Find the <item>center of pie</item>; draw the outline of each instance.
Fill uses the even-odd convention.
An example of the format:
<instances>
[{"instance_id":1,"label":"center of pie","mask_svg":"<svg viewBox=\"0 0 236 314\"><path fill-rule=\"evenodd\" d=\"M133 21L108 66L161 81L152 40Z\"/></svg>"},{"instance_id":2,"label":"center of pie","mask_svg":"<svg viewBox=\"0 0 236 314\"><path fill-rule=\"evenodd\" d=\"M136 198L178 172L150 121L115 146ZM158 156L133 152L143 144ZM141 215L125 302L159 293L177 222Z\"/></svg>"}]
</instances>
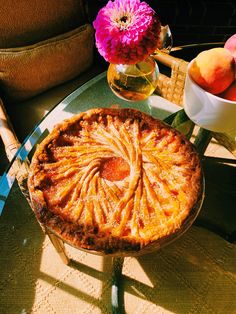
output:
<instances>
[{"instance_id":1,"label":"center of pie","mask_svg":"<svg viewBox=\"0 0 236 314\"><path fill-rule=\"evenodd\" d=\"M121 157L112 157L107 159L106 159L102 162L100 170L100 174L102 178L111 181L120 181L129 176L130 172L130 168L128 163Z\"/></svg>"}]
</instances>

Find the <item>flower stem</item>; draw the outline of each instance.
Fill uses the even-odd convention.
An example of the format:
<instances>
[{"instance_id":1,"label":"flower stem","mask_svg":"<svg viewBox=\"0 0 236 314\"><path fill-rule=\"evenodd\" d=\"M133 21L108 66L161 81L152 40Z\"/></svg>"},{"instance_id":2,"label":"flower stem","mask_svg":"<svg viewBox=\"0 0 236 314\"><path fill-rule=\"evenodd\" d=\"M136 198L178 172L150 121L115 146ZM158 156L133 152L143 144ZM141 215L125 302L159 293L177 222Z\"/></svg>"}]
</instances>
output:
<instances>
[{"instance_id":1,"label":"flower stem","mask_svg":"<svg viewBox=\"0 0 236 314\"><path fill-rule=\"evenodd\" d=\"M145 80L149 83L150 87L151 85L154 91L156 89L156 85L155 87L150 80L148 78L148 76L147 78L148 73L144 73L141 69L139 65L139 63L136 63L135 65L138 71L145 79Z\"/></svg>"}]
</instances>

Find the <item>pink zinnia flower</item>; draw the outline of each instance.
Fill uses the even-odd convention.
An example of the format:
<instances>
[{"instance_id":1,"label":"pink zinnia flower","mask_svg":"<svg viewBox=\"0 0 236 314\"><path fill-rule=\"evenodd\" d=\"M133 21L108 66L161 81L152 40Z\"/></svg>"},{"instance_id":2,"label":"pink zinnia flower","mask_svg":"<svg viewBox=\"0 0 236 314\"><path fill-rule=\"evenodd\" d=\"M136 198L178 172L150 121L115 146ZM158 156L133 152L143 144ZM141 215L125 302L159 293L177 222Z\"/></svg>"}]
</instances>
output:
<instances>
[{"instance_id":1,"label":"pink zinnia flower","mask_svg":"<svg viewBox=\"0 0 236 314\"><path fill-rule=\"evenodd\" d=\"M116 64L133 64L143 60L148 56L155 51L158 45L160 30L161 26L156 13L146 2L140 2L140 0L115 0L113 1L108 1L107 5L99 11L96 19L93 23L95 30L96 45L100 54L103 56L106 61Z\"/></svg>"}]
</instances>

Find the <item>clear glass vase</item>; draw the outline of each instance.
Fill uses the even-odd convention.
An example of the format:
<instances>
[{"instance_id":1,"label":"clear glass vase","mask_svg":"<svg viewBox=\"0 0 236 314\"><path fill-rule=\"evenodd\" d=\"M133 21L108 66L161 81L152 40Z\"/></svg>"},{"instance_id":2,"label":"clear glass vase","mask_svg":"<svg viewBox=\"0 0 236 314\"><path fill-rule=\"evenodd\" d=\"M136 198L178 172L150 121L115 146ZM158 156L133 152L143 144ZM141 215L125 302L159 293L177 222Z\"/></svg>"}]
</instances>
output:
<instances>
[{"instance_id":1,"label":"clear glass vase","mask_svg":"<svg viewBox=\"0 0 236 314\"><path fill-rule=\"evenodd\" d=\"M131 101L138 101L143 100L149 97L155 90L157 86L159 71L159 69L155 61L152 57L149 57L145 60L132 65L120 64L110 64L108 69L107 76L108 83L113 92L119 97L126 100Z\"/></svg>"}]
</instances>

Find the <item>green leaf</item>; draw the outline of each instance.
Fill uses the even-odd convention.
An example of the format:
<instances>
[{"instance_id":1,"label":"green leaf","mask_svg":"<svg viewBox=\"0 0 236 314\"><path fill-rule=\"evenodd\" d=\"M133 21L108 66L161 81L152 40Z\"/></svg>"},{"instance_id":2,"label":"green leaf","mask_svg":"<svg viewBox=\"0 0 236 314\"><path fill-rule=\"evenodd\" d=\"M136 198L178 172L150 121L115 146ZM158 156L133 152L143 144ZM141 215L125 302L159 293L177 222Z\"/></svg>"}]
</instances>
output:
<instances>
[{"instance_id":1,"label":"green leaf","mask_svg":"<svg viewBox=\"0 0 236 314\"><path fill-rule=\"evenodd\" d=\"M201 128L200 128L194 142L194 144L196 147L196 148L200 155L204 155L206 149L211 140L212 136L212 132L208 130Z\"/></svg>"},{"instance_id":2,"label":"green leaf","mask_svg":"<svg viewBox=\"0 0 236 314\"><path fill-rule=\"evenodd\" d=\"M184 110L184 109L181 110L167 117L164 121L169 124L176 129L186 136L189 139L191 137L194 127L194 123L189 119Z\"/></svg>"}]
</instances>

